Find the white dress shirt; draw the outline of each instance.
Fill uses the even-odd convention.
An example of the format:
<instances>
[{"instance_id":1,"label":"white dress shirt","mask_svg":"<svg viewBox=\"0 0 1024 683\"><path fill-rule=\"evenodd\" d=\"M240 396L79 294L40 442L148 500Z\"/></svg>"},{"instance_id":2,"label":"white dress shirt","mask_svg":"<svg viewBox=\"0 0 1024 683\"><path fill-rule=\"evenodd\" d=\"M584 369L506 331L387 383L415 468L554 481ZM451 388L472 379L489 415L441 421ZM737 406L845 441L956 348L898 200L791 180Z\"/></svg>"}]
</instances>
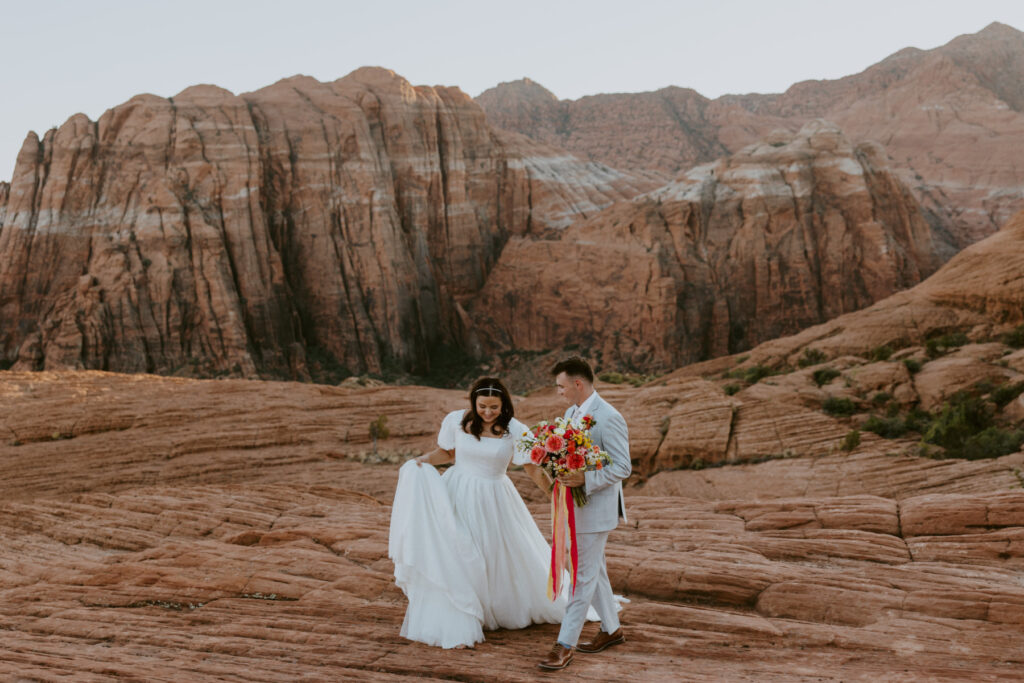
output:
<instances>
[{"instance_id":1,"label":"white dress shirt","mask_svg":"<svg viewBox=\"0 0 1024 683\"><path fill-rule=\"evenodd\" d=\"M580 405L574 407L574 411L571 418L570 418L574 425L578 427L582 426L581 422L583 417L587 415L598 395L597 391L595 389L588 398Z\"/></svg>"}]
</instances>

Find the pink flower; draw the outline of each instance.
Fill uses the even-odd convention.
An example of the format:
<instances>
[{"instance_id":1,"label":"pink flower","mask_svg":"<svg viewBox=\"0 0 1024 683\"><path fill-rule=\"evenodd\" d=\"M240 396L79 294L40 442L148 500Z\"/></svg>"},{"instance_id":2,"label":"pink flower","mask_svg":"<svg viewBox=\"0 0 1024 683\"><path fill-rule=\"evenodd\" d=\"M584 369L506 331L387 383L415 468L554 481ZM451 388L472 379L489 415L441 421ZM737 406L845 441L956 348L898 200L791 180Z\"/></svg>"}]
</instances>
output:
<instances>
[{"instance_id":1,"label":"pink flower","mask_svg":"<svg viewBox=\"0 0 1024 683\"><path fill-rule=\"evenodd\" d=\"M530 458L532 462L537 465L541 465L544 461L547 455L547 451L540 444L533 446L530 452Z\"/></svg>"},{"instance_id":2,"label":"pink flower","mask_svg":"<svg viewBox=\"0 0 1024 683\"><path fill-rule=\"evenodd\" d=\"M568 454L566 461L568 469L573 470L580 470L584 468L586 464L586 460L582 454L575 452Z\"/></svg>"},{"instance_id":3,"label":"pink flower","mask_svg":"<svg viewBox=\"0 0 1024 683\"><path fill-rule=\"evenodd\" d=\"M548 452L557 453L561 451L565 446L565 441L560 435L552 434L546 439L545 446Z\"/></svg>"}]
</instances>

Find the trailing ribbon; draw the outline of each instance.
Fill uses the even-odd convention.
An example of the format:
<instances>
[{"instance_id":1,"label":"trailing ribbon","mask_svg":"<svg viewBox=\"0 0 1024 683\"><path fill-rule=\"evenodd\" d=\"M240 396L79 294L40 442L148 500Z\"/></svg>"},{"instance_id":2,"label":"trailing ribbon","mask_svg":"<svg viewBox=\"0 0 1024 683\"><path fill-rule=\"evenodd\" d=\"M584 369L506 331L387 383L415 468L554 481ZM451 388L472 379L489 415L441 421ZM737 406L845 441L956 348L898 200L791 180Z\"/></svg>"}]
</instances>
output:
<instances>
[{"instance_id":1,"label":"trailing ribbon","mask_svg":"<svg viewBox=\"0 0 1024 683\"><path fill-rule=\"evenodd\" d=\"M578 553L576 541L575 507L567 487L556 481L552 489L552 549L550 573L548 579L547 594L550 600L555 600L561 592L565 566L566 550L568 550L571 591L574 595L578 568Z\"/></svg>"}]
</instances>

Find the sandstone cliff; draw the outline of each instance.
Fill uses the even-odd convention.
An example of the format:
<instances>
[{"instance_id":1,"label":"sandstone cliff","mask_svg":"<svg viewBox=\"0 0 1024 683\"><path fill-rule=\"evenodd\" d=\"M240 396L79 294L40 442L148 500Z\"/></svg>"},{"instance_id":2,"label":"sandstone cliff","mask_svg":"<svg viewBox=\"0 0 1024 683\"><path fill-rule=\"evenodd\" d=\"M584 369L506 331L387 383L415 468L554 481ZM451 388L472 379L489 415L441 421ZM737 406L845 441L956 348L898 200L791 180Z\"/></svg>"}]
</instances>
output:
<instances>
[{"instance_id":1,"label":"sandstone cliff","mask_svg":"<svg viewBox=\"0 0 1024 683\"><path fill-rule=\"evenodd\" d=\"M826 359L855 354L886 346L893 350L921 347L931 338L951 332L963 332L966 339L976 341L996 338L1008 328L1024 322L1024 211L1014 217L997 233L959 253L927 280L906 291L899 292L863 310L841 316L793 335L766 342L744 356L743 364L777 366L795 363L799 355L810 349L820 352ZM685 375L705 374L737 364L736 357L723 357L678 370Z\"/></svg>"},{"instance_id":2,"label":"sandstone cliff","mask_svg":"<svg viewBox=\"0 0 1024 683\"><path fill-rule=\"evenodd\" d=\"M555 240L516 238L508 244L471 312L494 350L510 347L534 351L578 345L605 367L670 368L709 357L732 353L863 307L920 281L937 267L927 223L909 192L895 177L881 149L869 144L852 147L834 126L816 120L795 135L781 134L714 163L696 168L676 182L628 202L621 203L569 228Z\"/></svg>"},{"instance_id":3,"label":"sandstone cliff","mask_svg":"<svg viewBox=\"0 0 1024 683\"><path fill-rule=\"evenodd\" d=\"M560 226L654 184L488 128L481 109L457 88L415 87L387 70L366 67L330 84L296 76L242 97L212 86L196 86L168 99L143 94L105 113L96 123L79 114L40 139L31 133L20 151L0 229L0 358L21 368L85 367L124 371L187 372L308 377L310 362L351 372L378 372L389 365L416 372L426 371L433 348L465 344L466 316L459 302L481 287L508 237Z\"/></svg>"},{"instance_id":4,"label":"sandstone cliff","mask_svg":"<svg viewBox=\"0 0 1024 683\"><path fill-rule=\"evenodd\" d=\"M707 118L707 110L711 100L690 89L671 87L654 92L631 94L604 94L585 97L574 101L558 100L555 95L529 78L514 82L501 84L480 94L476 99L486 111L489 122L500 128L520 132L534 139L569 150L583 158L601 161L617 168L659 172L667 179L701 161L708 161L727 154L729 150L718 140L718 126Z\"/></svg>"},{"instance_id":5,"label":"sandstone cliff","mask_svg":"<svg viewBox=\"0 0 1024 683\"><path fill-rule=\"evenodd\" d=\"M536 84L522 82L503 84L477 97L492 122L562 147L578 155L624 169L654 169L671 174L722 155L722 150L736 151L779 127L795 130L812 118L834 120L855 142L873 140L882 143L897 163L901 176L928 212L933 227L946 244L945 256L995 231L1015 212L1024 208L1024 177L1015 162L1024 139L1024 33L996 22L977 34L962 36L934 50L905 49L858 74L832 81L806 81L776 95L727 95L711 101L692 91L669 87L652 93L603 95L562 102Z\"/></svg>"}]
</instances>

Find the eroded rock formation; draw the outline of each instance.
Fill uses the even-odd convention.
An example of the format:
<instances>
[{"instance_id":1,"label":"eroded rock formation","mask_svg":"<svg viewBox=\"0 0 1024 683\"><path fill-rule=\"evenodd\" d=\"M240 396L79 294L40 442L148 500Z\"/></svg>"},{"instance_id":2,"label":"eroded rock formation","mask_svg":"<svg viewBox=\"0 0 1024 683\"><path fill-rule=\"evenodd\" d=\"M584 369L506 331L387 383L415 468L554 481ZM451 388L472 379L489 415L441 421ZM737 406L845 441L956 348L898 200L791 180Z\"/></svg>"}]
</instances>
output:
<instances>
[{"instance_id":1,"label":"eroded rock formation","mask_svg":"<svg viewBox=\"0 0 1024 683\"><path fill-rule=\"evenodd\" d=\"M535 662L558 633L556 624L487 633L487 641L470 651L445 651L405 641L399 636L405 603L387 557L388 521L399 461L430 445L442 414L464 402L463 393L413 387L340 387L234 380L207 381L95 372L0 373L0 417L4 425L0 494L0 618L0 675L17 679L130 677L147 679L276 681L298 677L339 680L435 677L536 681ZM816 455L800 449L794 457L754 465L665 472L627 490L630 522L612 533L607 547L611 584L631 601L622 614L628 644L591 658L579 657L561 678L620 682L643 670L646 681L723 680L791 681L797 677L873 681L898 675L925 679L1014 678L1023 662L1018 642L1024 597L1018 578L1024 557L1024 495L1014 471L1024 459L958 463L888 455L877 441L851 454ZM667 396L667 390L601 385L601 392L627 413L638 452L647 452L643 412ZM550 505L522 472L511 473L543 531L549 528ZM520 401L522 418L550 417L558 399L548 390ZM374 454L366 426L386 414L392 434ZM760 441L791 434L794 423L765 423ZM686 436L673 422L665 441ZM704 478L701 486L676 474ZM10 427L23 439L13 446Z\"/></svg>"},{"instance_id":2,"label":"eroded rock formation","mask_svg":"<svg viewBox=\"0 0 1024 683\"><path fill-rule=\"evenodd\" d=\"M937 267L928 226L917 203L893 173L884 153L874 144L850 145L834 125L814 120L795 135L779 134L715 163L695 168L676 182L628 202L621 203L567 229L556 240L512 239L471 311L494 350L508 347L539 350L578 345L607 366L669 369L704 358L728 354L860 308L920 281Z\"/></svg>"},{"instance_id":3,"label":"eroded rock formation","mask_svg":"<svg viewBox=\"0 0 1024 683\"><path fill-rule=\"evenodd\" d=\"M559 101L539 85L523 81L503 84L477 97L494 124L561 147L581 156L622 169L654 169L671 175L739 149L779 128L795 130L813 118L835 121L854 142L872 140L881 143L898 163L899 174L925 207L946 255L993 232L1024 205L1024 176L1017 163L1024 136L1024 33L996 22L976 34L960 36L944 46L926 51L908 47L860 73L832 81L805 81L780 94L725 95L712 101L690 90L667 88L651 93L598 95L574 101Z\"/></svg>"},{"instance_id":4,"label":"eroded rock formation","mask_svg":"<svg viewBox=\"0 0 1024 683\"><path fill-rule=\"evenodd\" d=\"M309 355L352 372L378 372L388 365L424 372L432 348L465 344L466 319L460 301L480 288L509 236L557 227L653 184L489 128L479 107L457 88L415 87L387 70L366 67L330 84L296 76L242 97L212 86L196 86L168 99L143 94L105 113L95 124L80 114L40 139L30 134L19 155L0 232L0 357L20 368L78 367L168 373L191 369L254 376L306 377Z\"/></svg>"}]
</instances>

